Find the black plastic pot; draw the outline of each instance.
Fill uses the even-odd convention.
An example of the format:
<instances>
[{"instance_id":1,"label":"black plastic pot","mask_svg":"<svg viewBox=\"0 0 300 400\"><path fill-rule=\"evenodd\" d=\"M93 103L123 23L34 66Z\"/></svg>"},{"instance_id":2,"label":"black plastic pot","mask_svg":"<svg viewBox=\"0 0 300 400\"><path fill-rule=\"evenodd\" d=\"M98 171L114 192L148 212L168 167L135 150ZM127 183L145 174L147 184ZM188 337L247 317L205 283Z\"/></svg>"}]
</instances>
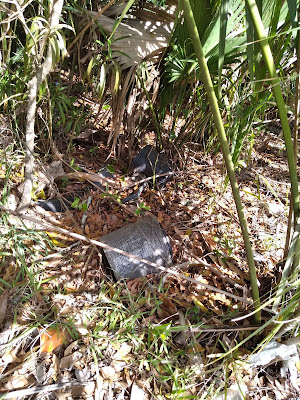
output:
<instances>
[{"instance_id":1,"label":"black plastic pot","mask_svg":"<svg viewBox=\"0 0 300 400\"><path fill-rule=\"evenodd\" d=\"M148 215L134 223L129 224L111 233L101 237L100 240L104 243L164 267L172 266L172 251L169 239L167 235L160 225L157 219L153 215ZM123 255L112 250L102 249L108 265L112 270L117 280L124 278L134 278L148 275L154 273L161 273L160 269L137 260Z\"/></svg>"},{"instance_id":2,"label":"black plastic pot","mask_svg":"<svg viewBox=\"0 0 300 400\"><path fill-rule=\"evenodd\" d=\"M148 177L153 177L153 180L150 180L150 184L160 187L164 186L170 179L172 170L166 161L163 155L160 154L150 145L143 147L133 160L131 168L134 174L142 174ZM167 174L169 175L159 176L162 174Z\"/></svg>"}]
</instances>

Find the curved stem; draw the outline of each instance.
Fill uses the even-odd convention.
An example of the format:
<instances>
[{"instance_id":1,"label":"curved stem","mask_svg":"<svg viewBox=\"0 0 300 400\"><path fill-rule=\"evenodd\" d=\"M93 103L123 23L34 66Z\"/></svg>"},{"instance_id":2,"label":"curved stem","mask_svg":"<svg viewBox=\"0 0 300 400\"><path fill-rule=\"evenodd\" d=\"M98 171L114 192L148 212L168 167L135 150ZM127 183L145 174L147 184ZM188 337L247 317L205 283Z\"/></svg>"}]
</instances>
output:
<instances>
[{"instance_id":1,"label":"curved stem","mask_svg":"<svg viewBox=\"0 0 300 400\"><path fill-rule=\"evenodd\" d=\"M291 190L294 213L294 223L295 225L299 214L299 202L298 183L295 159L293 145L291 137L291 133L287 116L286 108L280 86L280 81L277 74L275 65L269 44L267 37L266 39L264 28L259 11L255 0L246 0L253 23L255 29L258 37L262 52L269 74L270 79L274 82L272 86L278 109L279 116L282 124L283 133L287 155L290 179L291 181Z\"/></svg>"},{"instance_id":2,"label":"curved stem","mask_svg":"<svg viewBox=\"0 0 300 400\"><path fill-rule=\"evenodd\" d=\"M255 310L257 310L254 316L255 322L260 323L260 300L257 279L254 259L246 222L239 191L238 185L235 174L232 160L219 108L218 103L211 79L208 67L205 58L197 28L189 0L182 0L182 6L184 11L184 15L190 34L196 55L198 59L201 73L201 79L204 84L213 115L215 124L217 131L228 175L230 182L242 232L246 251L249 268L252 287L252 295L253 297Z\"/></svg>"}]
</instances>

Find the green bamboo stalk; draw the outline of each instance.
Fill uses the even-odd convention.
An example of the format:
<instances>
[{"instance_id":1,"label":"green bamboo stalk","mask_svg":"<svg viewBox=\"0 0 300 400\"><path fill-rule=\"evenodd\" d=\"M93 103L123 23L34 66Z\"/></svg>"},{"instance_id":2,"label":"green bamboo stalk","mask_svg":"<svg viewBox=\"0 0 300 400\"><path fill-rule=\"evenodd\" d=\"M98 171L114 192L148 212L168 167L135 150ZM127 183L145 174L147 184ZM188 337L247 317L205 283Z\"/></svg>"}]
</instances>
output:
<instances>
[{"instance_id":1,"label":"green bamboo stalk","mask_svg":"<svg viewBox=\"0 0 300 400\"><path fill-rule=\"evenodd\" d=\"M282 93L280 87L280 81L277 74L273 58L267 38L266 39L264 28L258 8L255 0L246 0L253 23L255 29L257 34L262 51L263 57L269 73L270 79L272 79L273 85L273 90L277 105L280 119L282 124L283 133L287 155L291 186L291 191L294 213L294 224L297 221L299 213L299 201L298 184L296 166L292 141L291 137L291 133L288 121L286 109Z\"/></svg>"},{"instance_id":2,"label":"green bamboo stalk","mask_svg":"<svg viewBox=\"0 0 300 400\"><path fill-rule=\"evenodd\" d=\"M225 54L226 34L228 15L228 5L229 1L227 0L222 0L220 8L220 22L219 43L219 48L218 69L219 73L218 88L218 99L220 99L222 94L221 83L222 71L224 63Z\"/></svg>"},{"instance_id":3,"label":"green bamboo stalk","mask_svg":"<svg viewBox=\"0 0 300 400\"><path fill-rule=\"evenodd\" d=\"M246 221L243 209L238 186L234 170L234 166L232 160L218 104L207 64L205 58L197 28L189 0L182 0L182 6L184 13L185 20L187 24L197 58L198 58L201 74L201 79L204 84L213 115L227 171L230 182L242 232L246 251L249 268L252 287L252 295L253 297L255 310L257 310L254 316L256 324L260 322L261 313L259 309L260 305L260 300L256 273L255 264Z\"/></svg>"}]
</instances>

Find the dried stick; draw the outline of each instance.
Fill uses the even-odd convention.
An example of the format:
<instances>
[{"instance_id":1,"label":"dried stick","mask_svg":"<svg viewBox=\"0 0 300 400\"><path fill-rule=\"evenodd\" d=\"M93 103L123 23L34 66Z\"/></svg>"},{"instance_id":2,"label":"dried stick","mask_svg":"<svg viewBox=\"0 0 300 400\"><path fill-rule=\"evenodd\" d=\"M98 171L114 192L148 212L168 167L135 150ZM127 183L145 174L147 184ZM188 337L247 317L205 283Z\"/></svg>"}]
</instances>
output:
<instances>
[{"instance_id":1,"label":"dried stick","mask_svg":"<svg viewBox=\"0 0 300 400\"><path fill-rule=\"evenodd\" d=\"M75 386L86 386L90 384L90 383L95 381L85 382L81 382L75 381L73 382L66 382L44 386L36 386L31 388L12 391L10 392L0 392L1 398L2 399L11 399L18 398L18 397L22 398L29 395L53 392L54 391L69 388Z\"/></svg>"}]
</instances>

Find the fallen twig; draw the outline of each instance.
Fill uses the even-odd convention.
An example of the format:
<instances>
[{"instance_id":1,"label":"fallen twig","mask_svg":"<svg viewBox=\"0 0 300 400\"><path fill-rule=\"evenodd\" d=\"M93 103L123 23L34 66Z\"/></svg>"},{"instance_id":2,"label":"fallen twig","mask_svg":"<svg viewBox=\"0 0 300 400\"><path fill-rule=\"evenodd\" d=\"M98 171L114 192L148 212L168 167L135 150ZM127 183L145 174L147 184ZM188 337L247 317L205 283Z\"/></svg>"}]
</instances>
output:
<instances>
[{"instance_id":1,"label":"fallen twig","mask_svg":"<svg viewBox=\"0 0 300 400\"><path fill-rule=\"evenodd\" d=\"M4 393L6 392L0 391L1 400L2 399L10 399L27 396L39 393L39 394L44 393L52 392L58 390L64 389L75 386L85 386L90 384L95 381L83 382L73 381L75 382L67 382L55 384L53 384L45 386L37 386L30 388L17 390L9 392Z\"/></svg>"}]
</instances>

